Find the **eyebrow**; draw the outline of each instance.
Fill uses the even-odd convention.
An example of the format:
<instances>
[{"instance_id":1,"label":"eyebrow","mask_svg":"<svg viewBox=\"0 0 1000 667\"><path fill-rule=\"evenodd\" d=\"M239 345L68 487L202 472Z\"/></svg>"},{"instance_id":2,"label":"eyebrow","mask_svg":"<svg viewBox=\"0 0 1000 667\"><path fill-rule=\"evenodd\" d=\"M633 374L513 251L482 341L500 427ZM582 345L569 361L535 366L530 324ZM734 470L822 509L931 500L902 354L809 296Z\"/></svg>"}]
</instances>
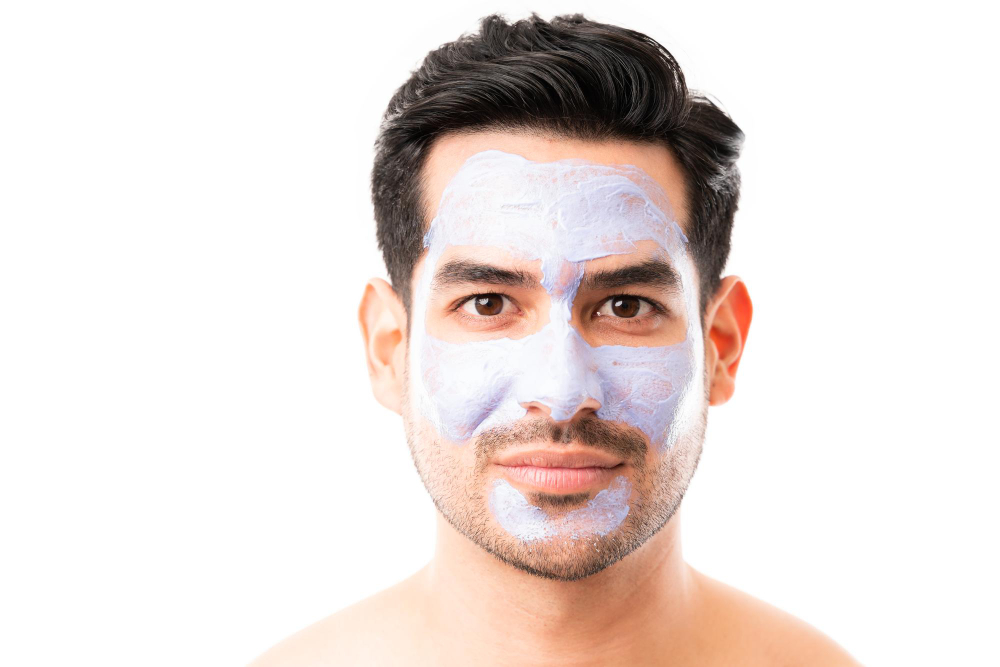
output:
<instances>
[{"instance_id":1,"label":"eyebrow","mask_svg":"<svg viewBox=\"0 0 1000 667\"><path fill-rule=\"evenodd\" d=\"M640 264L609 270L600 270L586 273L583 280L582 287L591 290L599 290L614 289L636 285L648 285L663 289L681 291L681 279L677 270L667 262L657 259L650 259Z\"/></svg>"},{"instance_id":2,"label":"eyebrow","mask_svg":"<svg viewBox=\"0 0 1000 667\"><path fill-rule=\"evenodd\" d=\"M615 289L637 285L647 285L663 289L681 291L681 278L676 269L667 262L657 259L651 259L639 264L611 270L601 270L585 273L581 287L590 290L600 290ZM521 270L504 269L491 265L465 260L452 260L443 265L437 272L432 282L432 289L441 289L450 286L473 283L497 285L530 289L538 286L539 282L535 277Z\"/></svg>"},{"instance_id":3,"label":"eyebrow","mask_svg":"<svg viewBox=\"0 0 1000 667\"><path fill-rule=\"evenodd\" d=\"M446 263L437 271L432 283L432 290L459 284L478 283L525 288L538 287L539 281L533 276L521 270L505 269L490 265L466 260L453 260Z\"/></svg>"}]
</instances>

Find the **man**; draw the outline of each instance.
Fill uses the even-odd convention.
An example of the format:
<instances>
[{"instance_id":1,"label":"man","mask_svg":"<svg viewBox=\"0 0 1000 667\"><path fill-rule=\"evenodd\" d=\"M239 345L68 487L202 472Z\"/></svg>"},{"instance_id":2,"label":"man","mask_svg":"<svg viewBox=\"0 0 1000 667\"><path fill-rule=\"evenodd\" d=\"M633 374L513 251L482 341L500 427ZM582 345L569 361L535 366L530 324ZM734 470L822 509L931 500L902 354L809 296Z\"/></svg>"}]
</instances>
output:
<instances>
[{"instance_id":1,"label":"man","mask_svg":"<svg viewBox=\"0 0 1000 667\"><path fill-rule=\"evenodd\" d=\"M829 638L801 621L693 570L681 557L678 508L699 460L709 407L730 399L752 316L746 285L736 275L722 278L740 186L735 164L744 135L711 101L688 92L679 66L661 45L639 33L569 15L545 22L535 14L511 25L498 15L483 18L479 31L433 51L390 102L378 141L372 184L378 237L393 284L371 279L361 301L360 320L375 397L402 417L416 467L439 512L437 548L432 562L411 578L307 629L262 656L258 665L849 665L855 662Z\"/></svg>"}]
</instances>

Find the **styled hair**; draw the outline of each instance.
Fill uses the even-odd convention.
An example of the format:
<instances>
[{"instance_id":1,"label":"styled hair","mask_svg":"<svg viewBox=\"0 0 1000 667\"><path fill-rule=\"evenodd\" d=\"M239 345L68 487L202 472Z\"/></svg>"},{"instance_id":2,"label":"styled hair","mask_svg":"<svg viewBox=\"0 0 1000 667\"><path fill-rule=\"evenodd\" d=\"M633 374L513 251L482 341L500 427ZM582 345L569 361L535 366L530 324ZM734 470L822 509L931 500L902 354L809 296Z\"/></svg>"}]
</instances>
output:
<instances>
[{"instance_id":1,"label":"styled hair","mask_svg":"<svg viewBox=\"0 0 1000 667\"><path fill-rule=\"evenodd\" d=\"M390 100L377 137L371 183L377 238L394 289L409 312L412 271L422 252L426 224L421 173L432 143L444 134L494 130L551 134L561 138L596 141L611 140L664 144L683 168L688 206L688 247L698 271L702 315L717 288L729 254L731 233L739 195L740 179L736 164L745 135L729 116L705 96L688 89L677 61L660 43L639 32L586 19L582 14L558 16L547 22L534 13L528 18L509 23L498 13L481 18L479 33L467 34L430 52Z\"/></svg>"}]
</instances>

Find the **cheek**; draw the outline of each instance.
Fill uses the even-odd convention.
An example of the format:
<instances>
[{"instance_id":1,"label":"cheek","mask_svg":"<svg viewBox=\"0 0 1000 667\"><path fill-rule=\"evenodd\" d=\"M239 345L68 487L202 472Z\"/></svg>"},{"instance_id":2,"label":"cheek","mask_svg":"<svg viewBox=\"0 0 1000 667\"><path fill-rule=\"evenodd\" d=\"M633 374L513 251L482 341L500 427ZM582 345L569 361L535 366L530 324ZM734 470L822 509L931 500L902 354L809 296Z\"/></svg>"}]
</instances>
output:
<instances>
[{"instance_id":1,"label":"cheek","mask_svg":"<svg viewBox=\"0 0 1000 667\"><path fill-rule=\"evenodd\" d=\"M428 336L423 342L419 377L422 385L420 410L436 426L443 438L460 443L468 440L489 417L500 418L496 414L503 406L505 396L509 395L517 373L510 360L518 358L519 340L501 339L468 343L449 343ZM522 409L506 416L509 421L514 421L526 412Z\"/></svg>"},{"instance_id":2,"label":"cheek","mask_svg":"<svg viewBox=\"0 0 1000 667\"><path fill-rule=\"evenodd\" d=\"M652 446L660 451L671 448L684 424L683 415L688 411L692 396L697 394L698 363L692 338L688 337L685 341L674 345L659 347L602 346L594 349L601 370L605 401L597 412L598 417L609 421L622 422L639 429L648 437Z\"/></svg>"},{"instance_id":3,"label":"cheek","mask_svg":"<svg viewBox=\"0 0 1000 667\"><path fill-rule=\"evenodd\" d=\"M460 445L488 428L516 422L527 414L522 404L536 399L548 405L555 416L563 406L579 405L589 394L601 404L595 415L602 420L623 423L641 431L659 452L670 448L684 429L697 406L699 371L697 337L690 336L679 344L657 347L606 346L590 347L580 340L568 351L548 340L550 333L542 332L519 340L503 339L465 343L450 343L427 337L421 348L420 381L421 413L434 424L443 438ZM574 410L568 409L561 418L570 419Z\"/></svg>"}]
</instances>

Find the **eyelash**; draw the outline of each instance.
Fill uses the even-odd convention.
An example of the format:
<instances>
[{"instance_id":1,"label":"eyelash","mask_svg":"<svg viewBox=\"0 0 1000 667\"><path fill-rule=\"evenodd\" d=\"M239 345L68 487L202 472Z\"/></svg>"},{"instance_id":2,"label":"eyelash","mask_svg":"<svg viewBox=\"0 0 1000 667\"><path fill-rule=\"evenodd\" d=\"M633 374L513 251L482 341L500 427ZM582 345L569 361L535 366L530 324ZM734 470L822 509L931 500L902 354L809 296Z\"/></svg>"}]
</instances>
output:
<instances>
[{"instance_id":1,"label":"eyelash","mask_svg":"<svg viewBox=\"0 0 1000 667\"><path fill-rule=\"evenodd\" d=\"M649 298L631 294L615 294L601 300L598 304L597 310L610 300L621 298L635 298L648 304L652 308L651 312L643 316L635 318L613 318L628 325L633 325L637 322L642 322L651 317L669 316L669 312L664 306ZM494 316L474 316L465 314L461 309L465 304L477 298L487 296L499 296L508 300L511 304L516 306L515 300L503 292L491 292L470 295L461 299L452 306L450 310L463 318L472 321L499 320L505 317L506 313Z\"/></svg>"},{"instance_id":2,"label":"eyelash","mask_svg":"<svg viewBox=\"0 0 1000 667\"><path fill-rule=\"evenodd\" d=\"M517 308L515 300L508 295L502 292L490 292L470 295L461 299L449 309L458 316L470 322L481 323L487 321L498 322L512 315L508 313L504 313L494 316L475 316L464 313L462 309L464 305L477 298L488 296L498 296L508 300L513 305Z\"/></svg>"},{"instance_id":3,"label":"eyelash","mask_svg":"<svg viewBox=\"0 0 1000 667\"><path fill-rule=\"evenodd\" d=\"M616 294L606 298L599 302L597 311L610 301L623 298L634 298L649 305L651 309L650 312L638 317L626 318L611 316L619 323L628 326L637 326L652 318L668 317L668 310L663 306L654 300L636 295L630 294Z\"/></svg>"}]
</instances>

